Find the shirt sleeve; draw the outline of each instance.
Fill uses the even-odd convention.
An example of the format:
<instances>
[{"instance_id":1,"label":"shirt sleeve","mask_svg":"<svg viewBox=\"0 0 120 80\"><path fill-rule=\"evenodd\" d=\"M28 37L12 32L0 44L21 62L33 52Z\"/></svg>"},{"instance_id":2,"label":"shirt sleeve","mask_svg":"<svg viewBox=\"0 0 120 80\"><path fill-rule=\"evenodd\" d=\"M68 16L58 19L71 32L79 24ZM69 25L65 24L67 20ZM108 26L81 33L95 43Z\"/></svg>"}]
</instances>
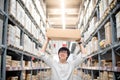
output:
<instances>
[{"instance_id":1,"label":"shirt sleeve","mask_svg":"<svg viewBox=\"0 0 120 80\"><path fill-rule=\"evenodd\" d=\"M51 58L49 54L48 56L48 54L44 52L40 52L40 59L44 61L47 65L51 67L53 62L52 58Z\"/></svg>"},{"instance_id":2,"label":"shirt sleeve","mask_svg":"<svg viewBox=\"0 0 120 80\"><path fill-rule=\"evenodd\" d=\"M72 62L74 66L75 67L76 67L82 63L84 63L82 62L86 59L83 57L82 56L80 52L75 58L75 60L74 58Z\"/></svg>"}]
</instances>

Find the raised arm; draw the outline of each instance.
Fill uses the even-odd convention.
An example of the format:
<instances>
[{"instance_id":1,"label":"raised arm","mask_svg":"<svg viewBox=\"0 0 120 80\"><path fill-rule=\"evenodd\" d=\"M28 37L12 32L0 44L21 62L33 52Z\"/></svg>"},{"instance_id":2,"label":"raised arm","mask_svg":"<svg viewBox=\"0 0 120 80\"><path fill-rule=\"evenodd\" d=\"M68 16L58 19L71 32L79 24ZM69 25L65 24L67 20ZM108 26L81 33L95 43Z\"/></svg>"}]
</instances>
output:
<instances>
[{"instance_id":1,"label":"raised arm","mask_svg":"<svg viewBox=\"0 0 120 80\"><path fill-rule=\"evenodd\" d=\"M73 64L75 68L76 67L82 63L85 59L84 56L83 58L81 54L85 54L86 52L85 48L84 48L82 40L78 40L80 41L77 41L79 45L81 52L77 55L76 59L73 60Z\"/></svg>"}]
</instances>

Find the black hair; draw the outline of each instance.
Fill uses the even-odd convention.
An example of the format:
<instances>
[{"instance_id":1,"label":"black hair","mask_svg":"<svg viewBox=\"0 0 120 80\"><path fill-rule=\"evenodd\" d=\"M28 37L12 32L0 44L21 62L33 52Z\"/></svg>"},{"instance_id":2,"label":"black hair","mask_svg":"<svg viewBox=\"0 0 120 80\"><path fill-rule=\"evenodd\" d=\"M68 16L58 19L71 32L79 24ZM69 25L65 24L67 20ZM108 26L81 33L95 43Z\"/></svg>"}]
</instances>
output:
<instances>
[{"instance_id":1,"label":"black hair","mask_svg":"<svg viewBox=\"0 0 120 80\"><path fill-rule=\"evenodd\" d=\"M58 52L58 54L62 51L67 51L67 57L68 55L67 59L69 57L70 53L69 49L66 47L61 47Z\"/></svg>"}]
</instances>

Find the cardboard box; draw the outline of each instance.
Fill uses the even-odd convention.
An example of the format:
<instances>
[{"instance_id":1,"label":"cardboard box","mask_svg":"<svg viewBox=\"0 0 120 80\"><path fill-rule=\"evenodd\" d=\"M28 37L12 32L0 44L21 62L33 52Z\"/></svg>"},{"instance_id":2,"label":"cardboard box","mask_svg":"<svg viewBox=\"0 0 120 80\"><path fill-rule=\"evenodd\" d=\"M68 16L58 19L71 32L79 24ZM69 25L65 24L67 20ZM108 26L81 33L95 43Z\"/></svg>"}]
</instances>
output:
<instances>
[{"instance_id":1,"label":"cardboard box","mask_svg":"<svg viewBox=\"0 0 120 80\"><path fill-rule=\"evenodd\" d=\"M18 80L18 76L14 77L8 77L7 80Z\"/></svg>"},{"instance_id":2,"label":"cardboard box","mask_svg":"<svg viewBox=\"0 0 120 80\"><path fill-rule=\"evenodd\" d=\"M7 55L6 58L6 67L10 67L11 65L11 63L12 57Z\"/></svg>"},{"instance_id":3,"label":"cardboard box","mask_svg":"<svg viewBox=\"0 0 120 80\"><path fill-rule=\"evenodd\" d=\"M108 22L107 24L106 22L105 29L105 45L111 44L112 42L112 35L110 22Z\"/></svg>"},{"instance_id":4,"label":"cardboard box","mask_svg":"<svg viewBox=\"0 0 120 80\"><path fill-rule=\"evenodd\" d=\"M81 39L80 38L80 30L76 29L58 29L48 28L47 30L47 34L46 32L48 38L50 38L52 40L62 40L73 41Z\"/></svg>"}]
</instances>

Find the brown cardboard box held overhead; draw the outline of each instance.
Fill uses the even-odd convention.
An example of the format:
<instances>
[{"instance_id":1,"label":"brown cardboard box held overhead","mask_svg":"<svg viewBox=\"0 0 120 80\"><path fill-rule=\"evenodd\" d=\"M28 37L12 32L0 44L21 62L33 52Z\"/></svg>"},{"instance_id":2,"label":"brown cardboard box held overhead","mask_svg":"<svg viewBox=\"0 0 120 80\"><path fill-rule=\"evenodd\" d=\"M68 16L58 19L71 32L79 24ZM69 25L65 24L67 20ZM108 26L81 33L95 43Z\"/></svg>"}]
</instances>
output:
<instances>
[{"instance_id":1,"label":"brown cardboard box held overhead","mask_svg":"<svg viewBox=\"0 0 120 80\"><path fill-rule=\"evenodd\" d=\"M48 28L46 33L47 37L51 39L52 40L62 40L71 41L75 41L80 39L80 30L78 29L58 29L52 28Z\"/></svg>"}]
</instances>

